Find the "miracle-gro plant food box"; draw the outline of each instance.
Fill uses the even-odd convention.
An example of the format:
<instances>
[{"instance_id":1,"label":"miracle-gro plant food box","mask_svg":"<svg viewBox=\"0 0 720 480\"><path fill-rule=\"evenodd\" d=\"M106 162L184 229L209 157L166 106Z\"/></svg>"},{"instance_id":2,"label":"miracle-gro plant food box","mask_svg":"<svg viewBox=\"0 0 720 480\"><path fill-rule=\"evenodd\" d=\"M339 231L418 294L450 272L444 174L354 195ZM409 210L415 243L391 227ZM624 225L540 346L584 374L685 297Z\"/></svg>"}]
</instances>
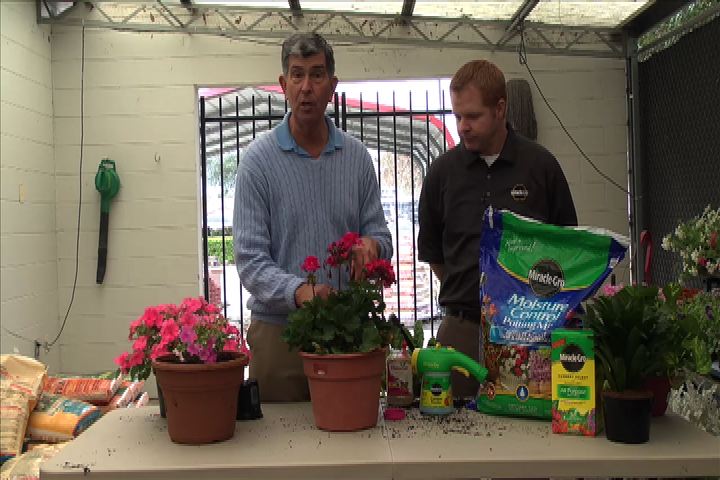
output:
<instances>
[{"instance_id":1,"label":"miracle-gro plant food box","mask_svg":"<svg viewBox=\"0 0 720 480\"><path fill-rule=\"evenodd\" d=\"M592 331L584 329L555 329L551 335L552 413L552 432L590 436L597 436L599 422L596 414L602 410L598 409L595 370L594 345Z\"/></svg>"}]
</instances>

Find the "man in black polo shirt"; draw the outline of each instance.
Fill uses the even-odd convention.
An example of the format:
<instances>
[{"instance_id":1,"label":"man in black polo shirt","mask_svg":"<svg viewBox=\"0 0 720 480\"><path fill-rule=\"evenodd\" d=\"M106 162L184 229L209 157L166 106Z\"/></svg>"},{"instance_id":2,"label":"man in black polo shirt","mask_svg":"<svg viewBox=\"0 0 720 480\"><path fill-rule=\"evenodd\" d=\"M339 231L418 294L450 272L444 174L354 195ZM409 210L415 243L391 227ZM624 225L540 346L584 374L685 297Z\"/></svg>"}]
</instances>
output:
<instances>
[{"instance_id":1,"label":"man in black polo shirt","mask_svg":"<svg viewBox=\"0 0 720 480\"><path fill-rule=\"evenodd\" d=\"M437 158L430 166L424 181L419 202L419 232L418 239L419 259L428 263L441 282L439 302L446 310L437 335L438 344L451 346L477 360L480 355L479 247L484 211L490 205L498 209L506 209L543 222L559 225L577 225L577 218L570 190L560 166L554 156L542 146L516 133L506 122L506 91L504 75L496 65L484 60L468 62L456 72L450 84L452 107L461 141L459 145ZM479 384L453 372L452 383L454 395L461 398L475 397Z\"/></svg>"}]
</instances>

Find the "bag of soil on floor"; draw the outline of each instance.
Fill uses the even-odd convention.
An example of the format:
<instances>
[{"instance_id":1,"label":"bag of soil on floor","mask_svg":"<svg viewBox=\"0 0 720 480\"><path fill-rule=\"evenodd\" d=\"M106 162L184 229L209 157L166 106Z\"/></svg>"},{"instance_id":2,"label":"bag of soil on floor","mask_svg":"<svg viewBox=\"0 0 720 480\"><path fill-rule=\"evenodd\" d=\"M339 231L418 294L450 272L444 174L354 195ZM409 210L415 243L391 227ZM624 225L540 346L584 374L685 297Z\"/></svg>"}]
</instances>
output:
<instances>
[{"instance_id":1,"label":"bag of soil on floor","mask_svg":"<svg viewBox=\"0 0 720 480\"><path fill-rule=\"evenodd\" d=\"M483 413L551 419L551 333L554 329L568 326L574 311L582 301L594 294L625 254L629 242L627 238L606 230L586 227L562 227L546 224L502 210L494 210L490 207L485 211L479 263L480 273L480 298L483 306L482 353L484 363L489 372L488 379L481 387L477 400L477 409Z\"/></svg>"}]
</instances>

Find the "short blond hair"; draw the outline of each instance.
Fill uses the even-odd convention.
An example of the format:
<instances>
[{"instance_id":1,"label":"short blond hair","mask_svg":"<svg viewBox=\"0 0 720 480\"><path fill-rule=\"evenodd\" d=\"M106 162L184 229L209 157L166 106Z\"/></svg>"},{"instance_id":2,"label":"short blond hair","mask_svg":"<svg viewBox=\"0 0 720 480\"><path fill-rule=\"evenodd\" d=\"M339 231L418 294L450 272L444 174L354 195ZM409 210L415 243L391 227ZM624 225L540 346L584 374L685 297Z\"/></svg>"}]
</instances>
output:
<instances>
[{"instance_id":1,"label":"short blond hair","mask_svg":"<svg viewBox=\"0 0 720 480\"><path fill-rule=\"evenodd\" d=\"M500 69L494 64L486 60L474 60L463 65L454 75L450 84L450 90L457 93L472 84L482 95L485 106L490 107L495 107L501 98L507 101L506 84L504 75Z\"/></svg>"}]
</instances>

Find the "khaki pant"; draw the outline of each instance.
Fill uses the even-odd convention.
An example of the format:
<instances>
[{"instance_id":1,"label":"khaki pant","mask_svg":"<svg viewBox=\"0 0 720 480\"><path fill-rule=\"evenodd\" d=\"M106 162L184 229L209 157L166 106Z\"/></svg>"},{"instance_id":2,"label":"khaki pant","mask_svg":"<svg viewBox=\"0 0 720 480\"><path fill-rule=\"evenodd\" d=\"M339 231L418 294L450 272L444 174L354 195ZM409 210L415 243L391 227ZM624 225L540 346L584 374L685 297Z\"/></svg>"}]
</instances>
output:
<instances>
[{"instance_id":1,"label":"khaki pant","mask_svg":"<svg viewBox=\"0 0 720 480\"><path fill-rule=\"evenodd\" d=\"M249 365L249 377L258 381L261 402L301 402L310 400L309 389L307 379L303 371L303 363L297 350L289 351L288 345L280 338L285 326L254 320L248 330L247 339L252 356Z\"/></svg>"},{"instance_id":2,"label":"khaki pant","mask_svg":"<svg viewBox=\"0 0 720 480\"><path fill-rule=\"evenodd\" d=\"M475 321L453 316L444 316L443 320L438 330L437 337L437 342L444 346L451 346L456 350L465 354L479 362L480 325L479 320ZM479 388L479 383L472 375L468 378L458 372L454 371L451 374L451 380L453 395L456 398L464 399L475 398Z\"/></svg>"}]
</instances>

